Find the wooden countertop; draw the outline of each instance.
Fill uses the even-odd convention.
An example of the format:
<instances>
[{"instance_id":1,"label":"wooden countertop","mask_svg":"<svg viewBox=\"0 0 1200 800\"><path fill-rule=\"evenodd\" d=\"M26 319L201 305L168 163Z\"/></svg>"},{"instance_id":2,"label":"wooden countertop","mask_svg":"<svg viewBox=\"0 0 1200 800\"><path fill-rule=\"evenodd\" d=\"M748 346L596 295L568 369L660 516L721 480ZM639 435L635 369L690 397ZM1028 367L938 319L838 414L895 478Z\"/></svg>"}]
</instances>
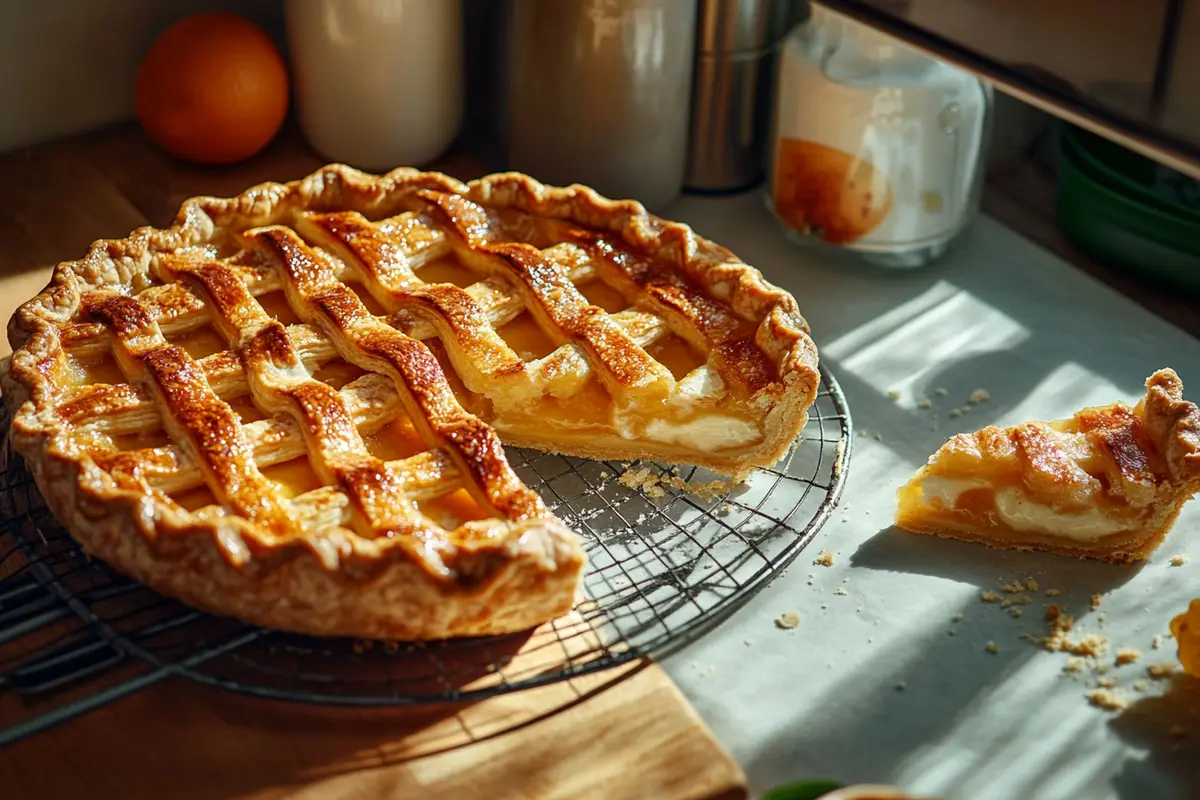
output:
<instances>
[{"instance_id":1,"label":"wooden countertop","mask_svg":"<svg viewBox=\"0 0 1200 800\"><path fill-rule=\"evenodd\" d=\"M171 678L93 712L0 750L0 794L6 797L238 798L391 798L395 797L582 798L744 798L746 779L658 665L641 660L612 670L472 703L401 709L342 709L257 700ZM81 255L93 240L123 236L140 225L168 225L182 200L195 195L232 195L257 182L300 178L323 163L294 133L287 133L256 159L231 169L207 169L178 163L154 148L136 128L125 127L0 157L0 316L7 320L15 307L44 287L53 264ZM0 688L0 729L40 708ZM468 159L450 157L435 166L464 180L477 176L480 168ZM14 643L0 642L0 665L10 664Z\"/></svg>"}]
</instances>

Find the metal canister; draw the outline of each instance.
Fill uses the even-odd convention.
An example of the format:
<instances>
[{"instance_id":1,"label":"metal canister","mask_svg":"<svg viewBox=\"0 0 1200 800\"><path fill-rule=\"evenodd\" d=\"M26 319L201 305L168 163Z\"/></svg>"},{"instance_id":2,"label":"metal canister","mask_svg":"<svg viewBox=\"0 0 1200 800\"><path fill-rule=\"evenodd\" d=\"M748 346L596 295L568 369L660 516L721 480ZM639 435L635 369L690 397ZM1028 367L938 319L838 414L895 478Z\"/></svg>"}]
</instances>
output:
<instances>
[{"instance_id":1,"label":"metal canister","mask_svg":"<svg viewBox=\"0 0 1200 800\"><path fill-rule=\"evenodd\" d=\"M700 0L697 27L696 62L694 72L690 142L685 187L693 191L734 191L747 189L763 181L766 149L769 137L778 48L789 30L806 16L808 4L794 0Z\"/></svg>"}]
</instances>

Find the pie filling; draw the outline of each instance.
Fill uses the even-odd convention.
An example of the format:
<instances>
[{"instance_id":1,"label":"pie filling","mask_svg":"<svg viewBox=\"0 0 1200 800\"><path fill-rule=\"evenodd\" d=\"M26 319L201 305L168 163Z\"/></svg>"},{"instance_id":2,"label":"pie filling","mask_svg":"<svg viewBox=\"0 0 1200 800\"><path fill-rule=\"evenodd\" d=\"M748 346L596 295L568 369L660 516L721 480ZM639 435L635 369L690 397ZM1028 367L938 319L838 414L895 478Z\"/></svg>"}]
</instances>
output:
<instances>
[{"instance_id":1,"label":"pie filling","mask_svg":"<svg viewBox=\"0 0 1200 800\"><path fill-rule=\"evenodd\" d=\"M986 481L931 475L922 480L922 499L935 509L986 519L990 517L1015 532L1037 534L1086 542L1092 542L1127 531L1136 526L1136 520L1118 518L1105 513L1101 508L1093 507L1077 512L1065 512L1039 502L1018 485L993 489Z\"/></svg>"}]
</instances>

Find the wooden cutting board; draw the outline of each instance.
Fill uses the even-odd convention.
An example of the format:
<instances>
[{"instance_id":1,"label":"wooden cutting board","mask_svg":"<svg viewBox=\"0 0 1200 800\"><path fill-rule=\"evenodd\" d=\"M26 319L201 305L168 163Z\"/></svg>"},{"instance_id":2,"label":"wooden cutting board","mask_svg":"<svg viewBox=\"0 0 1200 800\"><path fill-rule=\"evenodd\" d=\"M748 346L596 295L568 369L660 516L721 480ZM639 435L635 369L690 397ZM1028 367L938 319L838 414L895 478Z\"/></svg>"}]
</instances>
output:
<instances>
[{"instance_id":1,"label":"wooden cutting board","mask_svg":"<svg viewBox=\"0 0 1200 800\"><path fill-rule=\"evenodd\" d=\"M613 670L477 702L406 710L342 709L258 700L172 679L0 751L0 795L15 798L392 798L396 797L499 798L745 798L745 778L666 675L651 661L639 661ZM182 200L198 194L231 195L264 180L288 180L303 176L323 163L290 131L260 156L236 168L210 169L180 164L157 151L136 128L127 127L0 157L0 321L44 286L54 263L81 256L94 239L124 236L139 225L168 225ZM482 172L469 158L447 158L435 167L466 180ZM0 696L0 725L26 715L14 698ZM9 353L7 341L0 340L0 357Z\"/></svg>"}]
</instances>

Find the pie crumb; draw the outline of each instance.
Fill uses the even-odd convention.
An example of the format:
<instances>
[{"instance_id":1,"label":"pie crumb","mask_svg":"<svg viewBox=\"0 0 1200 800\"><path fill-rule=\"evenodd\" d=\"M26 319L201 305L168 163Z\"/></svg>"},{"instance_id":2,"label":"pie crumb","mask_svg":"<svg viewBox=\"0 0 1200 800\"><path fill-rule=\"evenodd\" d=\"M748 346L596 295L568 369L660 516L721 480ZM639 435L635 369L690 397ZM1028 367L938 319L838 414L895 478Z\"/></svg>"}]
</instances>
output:
<instances>
[{"instance_id":1,"label":"pie crumb","mask_svg":"<svg viewBox=\"0 0 1200 800\"><path fill-rule=\"evenodd\" d=\"M922 397L918 403L918 407L922 409L928 409L932 408L932 401L927 397Z\"/></svg>"},{"instance_id":2,"label":"pie crumb","mask_svg":"<svg viewBox=\"0 0 1200 800\"><path fill-rule=\"evenodd\" d=\"M1001 591L1010 594L1020 594L1024 589L1023 585L1019 580L1011 583L1006 584L1001 587Z\"/></svg>"},{"instance_id":3,"label":"pie crumb","mask_svg":"<svg viewBox=\"0 0 1200 800\"><path fill-rule=\"evenodd\" d=\"M1162 635L1155 635L1152 641L1152 648L1157 650L1161 649L1163 639Z\"/></svg>"},{"instance_id":4,"label":"pie crumb","mask_svg":"<svg viewBox=\"0 0 1200 800\"><path fill-rule=\"evenodd\" d=\"M960 614L956 614L951 617L951 622L956 623L962 621L964 615Z\"/></svg>"},{"instance_id":5,"label":"pie crumb","mask_svg":"<svg viewBox=\"0 0 1200 800\"><path fill-rule=\"evenodd\" d=\"M1090 602L1091 608L1094 610L1098 609L1101 605L1103 599L1101 594L1097 593L1091 595Z\"/></svg>"},{"instance_id":6,"label":"pie crumb","mask_svg":"<svg viewBox=\"0 0 1200 800\"><path fill-rule=\"evenodd\" d=\"M1135 691L1140 692L1144 692L1148 689L1149 685L1147 681L1143 679L1138 679L1133 682L1132 687Z\"/></svg>"},{"instance_id":7,"label":"pie crumb","mask_svg":"<svg viewBox=\"0 0 1200 800\"><path fill-rule=\"evenodd\" d=\"M1174 663L1166 662L1162 663L1152 664L1147 667L1147 673L1150 678L1154 680L1165 680L1173 676L1176 671L1176 666Z\"/></svg>"},{"instance_id":8,"label":"pie crumb","mask_svg":"<svg viewBox=\"0 0 1200 800\"><path fill-rule=\"evenodd\" d=\"M795 628L799 625L800 619L799 615L793 611L783 612L775 621L775 624L779 629L790 630Z\"/></svg>"},{"instance_id":9,"label":"pie crumb","mask_svg":"<svg viewBox=\"0 0 1200 800\"><path fill-rule=\"evenodd\" d=\"M976 405L990 400L990 394L986 389L978 388L969 395L968 403Z\"/></svg>"},{"instance_id":10,"label":"pie crumb","mask_svg":"<svg viewBox=\"0 0 1200 800\"><path fill-rule=\"evenodd\" d=\"M848 595L848 593L844 587L838 587L834 592L835 595L844 596Z\"/></svg>"},{"instance_id":11,"label":"pie crumb","mask_svg":"<svg viewBox=\"0 0 1200 800\"><path fill-rule=\"evenodd\" d=\"M880 432L875 432L877 433L873 434L873 438L877 441L882 441L882 433Z\"/></svg>"},{"instance_id":12,"label":"pie crumb","mask_svg":"<svg viewBox=\"0 0 1200 800\"><path fill-rule=\"evenodd\" d=\"M963 411L959 408L955 408L950 411L948 417L954 419L952 418L957 418L963 416Z\"/></svg>"},{"instance_id":13,"label":"pie crumb","mask_svg":"<svg viewBox=\"0 0 1200 800\"><path fill-rule=\"evenodd\" d=\"M901 396L901 391L893 389L887 392L887 396L894 401L898 401Z\"/></svg>"},{"instance_id":14,"label":"pie crumb","mask_svg":"<svg viewBox=\"0 0 1200 800\"><path fill-rule=\"evenodd\" d=\"M1180 724L1176 724L1170 728L1169 735L1173 738L1185 738L1188 734L1188 728Z\"/></svg>"},{"instance_id":15,"label":"pie crumb","mask_svg":"<svg viewBox=\"0 0 1200 800\"><path fill-rule=\"evenodd\" d=\"M1034 578L1030 577L1025 580L1025 589L1031 592L1035 592L1039 590L1039 584Z\"/></svg>"},{"instance_id":16,"label":"pie crumb","mask_svg":"<svg viewBox=\"0 0 1200 800\"><path fill-rule=\"evenodd\" d=\"M1006 608L1012 606L1028 605L1032 603L1032 598L1024 594L1016 594L1003 600L1001 605Z\"/></svg>"},{"instance_id":17,"label":"pie crumb","mask_svg":"<svg viewBox=\"0 0 1200 800\"><path fill-rule=\"evenodd\" d=\"M1121 666L1133 663L1140 659L1142 654L1139 650L1132 648L1122 648L1116 651L1115 666Z\"/></svg>"},{"instance_id":18,"label":"pie crumb","mask_svg":"<svg viewBox=\"0 0 1200 800\"><path fill-rule=\"evenodd\" d=\"M1116 680L1112 678L1103 678L1097 681L1097 685L1103 688L1114 688L1116 685Z\"/></svg>"},{"instance_id":19,"label":"pie crumb","mask_svg":"<svg viewBox=\"0 0 1200 800\"><path fill-rule=\"evenodd\" d=\"M1169 561L1169 566L1176 567L1182 566L1188 562L1187 556L1180 554L1172 556Z\"/></svg>"},{"instance_id":20,"label":"pie crumb","mask_svg":"<svg viewBox=\"0 0 1200 800\"><path fill-rule=\"evenodd\" d=\"M987 652L993 655L999 653L999 646L993 641L988 641L984 648Z\"/></svg>"},{"instance_id":21,"label":"pie crumb","mask_svg":"<svg viewBox=\"0 0 1200 800\"><path fill-rule=\"evenodd\" d=\"M1085 659L1078 657L1071 657L1067 659L1062 668L1062 672L1073 673L1081 673L1086 665Z\"/></svg>"},{"instance_id":22,"label":"pie crumb","mask_svg":"<svg viewBox=\"0 0 1200 800\"><path fill-rule=\"evenodd\" d=\"M1009 609L1009 613L1012 617L1017 618L1021 618L1023 611L1019 606L1014 606Z\"/></svg>"},{"instance_id":23,"label":"pie crumb","mask_svg":"<svg viewBox=\"0 0 1200 800\"><path fill-rule=\"evenodd\" d=\"M1090 704L1099 708L1112 711L1118 711L1128 709L1128 701L1120 690L1114 689L1098 689L1086 694L1087 698Z\"/></svg>"},{"instance_id":24,"label":"pie crumb","mask_svg":"<svg viewBox=\"0 0 1200 800\"><path fill-rule=\"evenodd\" d=\"M995 592L985 591L980 592L980 600L985 603L1000 603L1004 598L999 594Z\"/></svg>"},{"instance_id":25,"label":"pie crumb","mask_svg":"<svg viewBox=\"0 0 1200 800\"><path fill-rule=\"evenodd\" d=\"M835 561L833 553L829 551L822 551L814 561L814 564L825 567L830 567L834 566Z\"/></svg>"},{"instance_id":26,"label":"pie crumb","mask_svg":"<svg viewBox=\"0 0 1200 800\"><path fill-rule=\"evenodd\" d=\"M939 396L947 396L948 392L945 388L939 387L935 389L935 394Z\"/></svg>"}]
</instances>

